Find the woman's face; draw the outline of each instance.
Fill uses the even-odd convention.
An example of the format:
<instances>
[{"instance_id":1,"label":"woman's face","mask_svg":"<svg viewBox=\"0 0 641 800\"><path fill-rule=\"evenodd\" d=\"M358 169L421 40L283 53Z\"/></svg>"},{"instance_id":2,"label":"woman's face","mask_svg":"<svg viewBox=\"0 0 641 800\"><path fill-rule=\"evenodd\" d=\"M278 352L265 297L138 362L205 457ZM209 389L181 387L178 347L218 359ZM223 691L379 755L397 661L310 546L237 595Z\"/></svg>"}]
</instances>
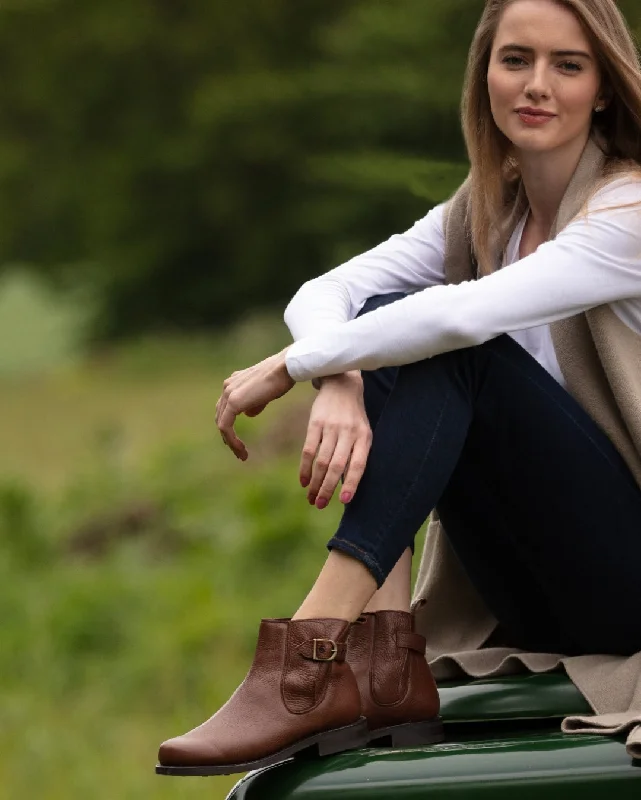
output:
<instances>
[{"instance_id":1,"label":"woman's face","mask_svg":"<svg viewBox=\"0 0 641 800\"><path fill-rule=\"evenodd\" d=\"M503 13L493 44L487 78L492 114L498 127L520 152L545 152L567 147L584 145L590 129L593 110L599 102L600 74L593 49L579 21L571 11L551 0L515 0Z\"/></svg>"}]
</instances>

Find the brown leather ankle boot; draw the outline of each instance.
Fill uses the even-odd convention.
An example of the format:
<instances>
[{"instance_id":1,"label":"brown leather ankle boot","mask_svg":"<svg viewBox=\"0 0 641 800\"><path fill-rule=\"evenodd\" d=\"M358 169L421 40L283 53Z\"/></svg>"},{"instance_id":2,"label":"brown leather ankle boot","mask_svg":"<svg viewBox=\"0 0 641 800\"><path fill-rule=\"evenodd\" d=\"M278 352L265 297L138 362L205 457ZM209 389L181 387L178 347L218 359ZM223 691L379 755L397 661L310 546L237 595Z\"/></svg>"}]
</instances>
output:
<instances>
[{"instance_id":1,"label":"brown leather ankle boot","mask_svg":"<svg viewBox=\"0 0 641 800\"><path fill-rule=\"evenodd\" d=\"M414 619L410 613L398 611L379 611L364 614L352 626L348 640L347 660L357 680L361 696L362 710L368 722L370 741L394 746L409 746L441 742L444 738L443 727L439 715L440 703L437 688L425 657L425 638L414 632Z\"/></svg>"},{"instance_id":2,"label":"brown leather ankle boot","mask_svg":"<svg viewBox=\"0 0 641 800\"><path fill-rule=\"evenodd\" d=\"M365 745L368 737L366 720L361 715L360 696L354 675L345 661L346 643L349 627L347 621L331 619L292 620L286 619L269 619L261 622L254 661L245 679L230 699L215 715L191 732L162 743L156 773L174 775L217 775L248 771L282 761L301 751L313 748L322 756Z\"/></svg>"}]
</instances>

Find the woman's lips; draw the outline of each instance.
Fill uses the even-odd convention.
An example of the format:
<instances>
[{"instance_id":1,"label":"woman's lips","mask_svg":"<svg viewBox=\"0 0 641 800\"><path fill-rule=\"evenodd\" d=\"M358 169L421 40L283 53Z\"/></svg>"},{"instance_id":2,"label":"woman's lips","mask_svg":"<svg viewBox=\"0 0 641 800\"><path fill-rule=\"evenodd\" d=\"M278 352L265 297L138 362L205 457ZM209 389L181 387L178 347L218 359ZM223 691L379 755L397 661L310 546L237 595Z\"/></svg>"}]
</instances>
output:
<instances>
[{"instance_id":1,"label":"woman's lips","mask_svg":"<svg viewBox=\"0 0 641 800\"><path fill-rule=\"evenodd\" d=\"M523 123L529 126L536 127L542 126L550 122L556 115L538 112L532 112L525 110L518 110L516 112Z\"/></svg>"}]
</instances>

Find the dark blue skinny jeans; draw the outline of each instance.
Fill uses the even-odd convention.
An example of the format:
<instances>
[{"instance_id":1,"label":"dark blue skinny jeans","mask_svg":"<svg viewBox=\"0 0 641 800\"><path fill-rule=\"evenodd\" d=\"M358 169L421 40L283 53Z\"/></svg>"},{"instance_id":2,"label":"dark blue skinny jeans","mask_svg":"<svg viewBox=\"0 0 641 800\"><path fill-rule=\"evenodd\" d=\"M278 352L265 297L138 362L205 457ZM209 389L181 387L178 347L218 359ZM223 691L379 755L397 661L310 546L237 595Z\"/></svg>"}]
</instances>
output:
<instances>
[{"instance_id":1,"label":"dark blue skinny jeans","mask_svg":"<svg viewBox=\"0 0 641 800\"><path fill-rule=\"evenodd\" d=\"M528 650L576 654L591 653L630 654L641 651L641 491L612 442L574 399L533 357L505 334L482 345L446 353L408 365L363 372L366 409L374 435L366 470L353 500L346 507L338 529L328 546L361 560L381 586L432 510L436 508L451 544L470 579L499 622L500 629L508 644ZM403 297L396 294L370 298L361 313Z\"/></svg>"}]
</instances>

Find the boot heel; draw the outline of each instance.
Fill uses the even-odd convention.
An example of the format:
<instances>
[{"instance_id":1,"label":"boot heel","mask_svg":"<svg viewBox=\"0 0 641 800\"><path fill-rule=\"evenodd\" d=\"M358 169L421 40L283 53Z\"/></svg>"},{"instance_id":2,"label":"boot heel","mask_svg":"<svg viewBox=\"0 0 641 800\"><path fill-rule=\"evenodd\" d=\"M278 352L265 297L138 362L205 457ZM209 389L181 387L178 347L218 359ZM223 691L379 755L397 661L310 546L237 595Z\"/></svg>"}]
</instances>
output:
<instances>
[{"instance_id":1,"label":"boot heel","mask_svg":"<svg viewBox=\"0 0 641 800\"><path fill-rule=\"evenodd\" d=\"M397 726L390 731L392 747L400 747L417 746L438 743L444 741L445 736L442 721L438 719L417 723L410 723Z\"/></svg>"},{"instance_id":2,"label":"boot heel","mask_svg":"<svg viewBox=\"0 0 641 800\"><path fill-rule=\"evenodd\" d=\"M351 749L358 749L366 746L369 738L368 728L366 719L363 716L359 721L353 724L321 735L317 742L318 756L327 756Z\"/></svg>"}]
</instances>

